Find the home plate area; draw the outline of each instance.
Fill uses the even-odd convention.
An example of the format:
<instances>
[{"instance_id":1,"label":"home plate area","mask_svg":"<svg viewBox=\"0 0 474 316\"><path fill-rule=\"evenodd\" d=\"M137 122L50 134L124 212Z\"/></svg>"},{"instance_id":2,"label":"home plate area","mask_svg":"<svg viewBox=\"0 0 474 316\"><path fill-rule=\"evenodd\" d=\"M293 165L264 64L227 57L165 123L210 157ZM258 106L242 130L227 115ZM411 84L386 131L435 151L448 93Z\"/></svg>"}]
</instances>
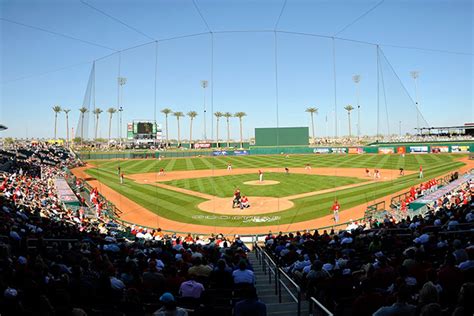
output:
<instances>
[{"instance_id":1,"label":"home plate area","mask_svg":"<svg viewBox=\"0 0 474 316\"><path fill-rule=\"evenodd\" d=\"M243 215L241 214L249 215L271 213L282 211L292 208L294 206L293 202L285 198L265 197L256 197L248 196L250 207L242 209L238 208L232 208L233 197L221 198L216 198L203 202L198 205L198 208L204 211L215 214L234 215Z\"/></svg>"}]
</instances>

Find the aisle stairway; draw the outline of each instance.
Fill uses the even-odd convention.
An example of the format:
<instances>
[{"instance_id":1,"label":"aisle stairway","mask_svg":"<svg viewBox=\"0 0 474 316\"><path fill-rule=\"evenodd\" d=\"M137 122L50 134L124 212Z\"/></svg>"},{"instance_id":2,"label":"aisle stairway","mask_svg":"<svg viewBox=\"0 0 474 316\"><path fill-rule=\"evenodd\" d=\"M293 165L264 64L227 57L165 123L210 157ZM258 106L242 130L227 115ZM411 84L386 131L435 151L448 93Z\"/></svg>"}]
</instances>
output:
<instances>
[{"instance_id":1,"label":"aisle stairway","mask_svg":"<svg viewBox=\"0 0 474 316\"><path fill-rule=\"evenodd\" d=\"M283 287L281 287L281 303L279 303L279 297L275 292L275 278L271 273L271 283L269 283L269 278L268 271L265 273L262 266L256 256L254 252L250 252L248 255L249 260L254 270L256 281L256 288L259 299L267 305L267 315L269 316L273 315L278 316L297 316L298 305ZM301 305L301 315L305 316L309 315L308 308L308 302L303 299ZM293 292L296 297L296 291L293 291Z\"/></svg>"}]
</instances>

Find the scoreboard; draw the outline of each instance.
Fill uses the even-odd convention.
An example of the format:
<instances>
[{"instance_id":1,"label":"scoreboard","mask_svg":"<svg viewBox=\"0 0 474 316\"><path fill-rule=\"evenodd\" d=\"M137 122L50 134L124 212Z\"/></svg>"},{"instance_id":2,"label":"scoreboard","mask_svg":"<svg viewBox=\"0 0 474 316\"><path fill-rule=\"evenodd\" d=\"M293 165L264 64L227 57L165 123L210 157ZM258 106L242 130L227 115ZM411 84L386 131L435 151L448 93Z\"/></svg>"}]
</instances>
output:
<instances>
[{"instance_id":1,"label":"scoreboard","mask_svg":"<svg viewBox=\"0 0 474 316\"><path fill-rule=\"evenodd\" d=\"M127 138L130 140L136 140L137 142L146 141L155 141L161 142L163 134L162 130L162 126L153 121L134 121L127 124Z\"/></svg>"}]
</instances>

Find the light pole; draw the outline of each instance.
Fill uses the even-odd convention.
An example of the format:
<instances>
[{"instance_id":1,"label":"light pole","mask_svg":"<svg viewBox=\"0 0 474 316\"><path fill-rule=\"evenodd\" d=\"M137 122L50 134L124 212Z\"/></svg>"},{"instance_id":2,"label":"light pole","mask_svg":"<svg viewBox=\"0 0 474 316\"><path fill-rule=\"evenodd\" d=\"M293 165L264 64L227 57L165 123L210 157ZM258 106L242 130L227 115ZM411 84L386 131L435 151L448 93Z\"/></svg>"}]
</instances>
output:
<instances>
[{"instance_id":1,"label":"light pole","mask_svg":"<svg viewBox=\"0 0 474 316\"><path fill-rule=\"evenodd\" d=\"M358 138L360 138L360 110L359 97L360 99L359 90L359 83L361 79L361 76L359 75L353 75L352 79L355 84L356 90L356 97L358 114L357 133Z\"/></svg>"},{"instance_id":2,"label":"light pole","mask_svg":"<svg viewBox=\"0 0 474 316\"><path fill-rule=\"evenodd\" d=\"M203 89L204 100L203 107L203 131L204 129L203 136L204 140L207 140L206 125L206 89L208 86L208 81L206 80L201 80L200 84Z\"/></svg>"},{"instance_id":3,"label":"light pole","mask_svg":"<svg viewBox=\"0 0 474 316\"><path fill-rule=\"evenodd\" d=\"M401 138L402 133L401 132L401 127L402 121L399 121L399 137Z\"/></svg>"},{"instance_id":4,"label":"light pole","mask_svg":"<svg viewBox=\"0 0 474 316\"><path fill-rule=\"evenodd\" d=\"M411 76L414 80L415 86L415 102L417 113L417 127L418 133L420 133L421 135L420 128L419 108L418 89L417 84L417 80L419 76L419 71L415 71L417 70L409 72Z\"/></svg>"},{"instance_id":5,"label":"light pole","mask_svg":"<svg viewBox=\"0 0 474 316\"><path fill-rule=\"evenodd\" d=\"M120 146L122 146L122 114L123 110L122 103L122 97L123 93L122 89L123 87L127 82L127 78L123 77L118 77L117 80L117 82L119 86L119 102L118 106L119 118L119 134Z\"/></svg>"}]
</instances>

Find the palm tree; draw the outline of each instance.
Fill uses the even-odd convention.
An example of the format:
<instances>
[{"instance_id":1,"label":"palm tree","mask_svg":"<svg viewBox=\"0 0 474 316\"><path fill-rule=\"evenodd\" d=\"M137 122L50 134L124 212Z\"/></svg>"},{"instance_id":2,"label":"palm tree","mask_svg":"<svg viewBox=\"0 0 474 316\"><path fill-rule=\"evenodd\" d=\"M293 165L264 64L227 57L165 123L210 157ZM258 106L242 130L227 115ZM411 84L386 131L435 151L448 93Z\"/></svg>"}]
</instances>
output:
<instances>
[{"instance_id":1,"label":"palm tree","mask_svg":"<svg viewBox=\"0 0 474 316\"><path fill-rule=\"evenodd\" d=\"M350 115L352 110L354 110L354 107L353 106L349 104L350 105L348 105L343 108L347 111L348 115L349 134L349 137L351 137L351 117Z\"/></svg>"},{"instance_id":2,"label":"palm tree","mask_svg":"<svg viewBox=\"0 0 474 316\"><path fill-rule=\"evenodd\" d=\"M223 114L222 112L215 112L214 114L216 118L216 145L218 149L219 147L219 121Z\"/></svg>"},{"instance_id":3,"label":"palm tree","mask_svg":"<svg viewBox=\"0 0 474 316\"><path fill-rule=\"evenodd\" d=\"M107 111L109 114L109 125L108 138L108 142L110 146L111 134L111 127L113 114L117 112L116 108L111 107L107 109Z\"/></svg>"},{"instance_id":4,"label":"palm tree","mask_svg":"<svg viewBox=\"0 0 474 316\"><path fill-rule=\"evenodd\" d=\"M55 118L54 133L54 139L56 139L57 135L57 120L58 112L59 114L62 110L62 108L58 105L54 106L52 108L55 114Z\"/></svg>"},{"instance_id":5,"label":"palm tree","mask_svg":"<svg viewBox=\"0 0 474 316\"><path fill-rule=\"evenodd\" d=\"M181 141L180 134L180 118L185 116L184 115L182 112L175 112L174 111L173 116L175 116L177 120L178 136L178 147L180 144L180 139Z\"/></svg>"},{"instance_id":6,"label":"palm tree","mask_svg":"<svg viewBox=\"0 0 474 316\"><path fill-rule=\"evenodd\" d=\"M96 120L95 135L95 139L97 139L98 130L99 122L99 117L102 112L103 112L100 108L96 108L95 110L94 108L93 114L96 115Z\"/></svg>"},{"instance_id":7,"label":"palm tree","mask_svg":"<svg viewBox=\"0 0 474 316\"><path fill-rule=\"evenodd\" d=\"M166 147L168 147L169 141L168 123L168 115L172 113L172 110L168 108L166 108L161 110L161 113L165 114L165 119L166 137Z\"/></svg>"},{"instance_id":8,"label":"palm tree","mask_svg":"<svg viewBox=\"0 0 474 316\"><path fill-rule=\"evenodd\" d=\"M243 148L243 131L242 120L247 114L244 112L238 112L233 115L238 118L239 118L240 128L240 148Z\"/></svg>"},{"instance_id":9,"label":"palm tree","mask_svg":"<svg viewBox=\"0 0 474 316\"><path fill-rule=\"evenodd\" d=\"M79 110L81 113L81 145L83 144L83 140L84 136L83 138L84 124L84 117L86 112L88 112L88 109L84 107L80 108Z\"/></svg>"},{"instance_id":10,"label":"palm tree","mask_svg":"<svg viewBox=\"0 0 474 316\"><path fill-rule=\"evenodd\" d=\"M312 137L314 143L315 141L315 133L314 118L314 114L318 115L318 108L312 107L310 107L306 109L305 112L310 113L311 118L312 130Z\"/></svg>"},{"instance_id":11,"label":"palm tree","mask_svg":"<svg viewBox=\"0 0 474 316\"><path fill-rule=\"evenodd\" d=\"M72 110L68 109L63 109L64 114L65 112L66 118L66 129L67 133L66 138L66 143L68 147L69 145L69 132L68 117L68 113Z\"/></svg>"},{"instance_id":12,"label":"palm tree","mask_svg":"<svg viewBox=\"0 0 474 316\"><path fill-rule=\"evenodd\" d=\"M189 143L189 147L191 150L192 142L192 125L194 118L199 114L195 111L189 111L187 114L187 115L190 119L190 132Z\"/></svg>"},{"instance_id":13,"label":"palm tree","mask_svg":"<svg viewBox=\"0 0 474 316\"><path fill-rule=\"evenodd\" d=\"M230 112L225 112L222 116L226 118L227 126L227 148L231 147L230 146L230 123L229 119L233 116Z\"/></svg>"}]
</instances>

